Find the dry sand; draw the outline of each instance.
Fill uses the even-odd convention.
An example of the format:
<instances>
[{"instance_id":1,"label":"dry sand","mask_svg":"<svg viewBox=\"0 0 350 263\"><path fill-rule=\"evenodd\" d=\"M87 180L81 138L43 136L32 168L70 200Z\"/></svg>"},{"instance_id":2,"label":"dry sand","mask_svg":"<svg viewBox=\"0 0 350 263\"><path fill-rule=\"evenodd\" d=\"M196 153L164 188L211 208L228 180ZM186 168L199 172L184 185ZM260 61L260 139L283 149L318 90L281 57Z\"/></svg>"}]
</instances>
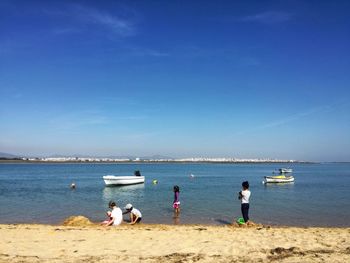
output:
<instances>
[{"instance_id":1,"label":"dry sand","mask_svg":"<svg viewBox=\"0 0 350 263\"><path fill-rule=\"evenodd\" d=\"M40 225L0 225L0 262L350 262L350 228L306 228L284 227L266 227L262 226L248 227L194 225L151 225L141 224L133 226L125 224L118 227L103 227L93 224L87 219L82 217L76 218L72 217L66 220L64 226Z\"/></svg>"}]
</instances>

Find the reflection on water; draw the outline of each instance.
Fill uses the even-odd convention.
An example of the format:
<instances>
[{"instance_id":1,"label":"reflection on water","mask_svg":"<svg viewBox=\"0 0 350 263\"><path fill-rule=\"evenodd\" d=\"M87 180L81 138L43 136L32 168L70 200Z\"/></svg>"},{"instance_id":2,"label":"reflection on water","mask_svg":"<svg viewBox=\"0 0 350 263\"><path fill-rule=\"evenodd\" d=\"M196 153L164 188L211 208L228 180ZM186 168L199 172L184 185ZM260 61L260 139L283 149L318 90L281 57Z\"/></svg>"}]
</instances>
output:
<instances>
[{"instance_id":1,"label":"reflection on water","mask_svg":"<svg viewBox=\"0 0 350 263\"><path fill-rule=\"evenodd\" d=\"M144 184L136 184L134 185L117 186L111 187L111 186L103 188L102 194L103 200L107 202L111 200L122 200L120 201L127 200L131 200L141 196L144 192L145 186Z\"/></svg>"},{"instance_id":2,"label":"reflection on water","mask_svg":"<svg viewBox=\"0 0 350 263\"><path fill-rule=\"evenodd\" d=\"M180 216L178 215L174 215L173 218L173 224L175 225L179 225L180 223Z\"/></svg>"},{"instance_id":3,"label":"reflection on water","mask_svg":"<svg viewBox=\"0 0 350 263\"><path fill-rule=\"evenodd\" d=\"M288 189L293 187L294 186L294 182L277 183L271 183L265 182L264 184L265 188L272 188L270 189L276 188L280 188L278 189L284 188Z\"/></svg>"}]
</instances>

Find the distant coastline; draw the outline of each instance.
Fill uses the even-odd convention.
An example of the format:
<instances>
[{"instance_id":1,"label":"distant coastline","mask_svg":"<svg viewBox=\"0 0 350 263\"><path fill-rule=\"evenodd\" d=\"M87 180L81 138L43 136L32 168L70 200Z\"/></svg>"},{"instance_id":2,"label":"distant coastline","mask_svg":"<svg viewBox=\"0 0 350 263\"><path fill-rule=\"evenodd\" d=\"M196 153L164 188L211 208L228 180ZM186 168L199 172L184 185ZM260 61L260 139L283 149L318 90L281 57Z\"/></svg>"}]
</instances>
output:
<instances>
[{"instance_id":1,"label":"distant coastline","mask_svg":"<svg viewBox=\"0 0 350 263\"><path fill-rule=\"evenodd\" d=\"M286 164L296 163L300 164L305 163L305 164L314 163L319 163L317 162L304 161L288 160L282 160L248 159L240 160L242 159L230 160L212 160L208 159L200 160L202 159L188 160L179 159L165 160L98 160L94 159L74 160L45 160L40 158L36 159L9 158L8 158L0 158L0 163L33 163L46 164L44 163L52 164L56 164L60 163L65 164L65 163L74 164L132 164L159 164L170 163L183 164L198 163L223 164L261 164L273 164L271 163Z\"/></svg>"}]
</instances>

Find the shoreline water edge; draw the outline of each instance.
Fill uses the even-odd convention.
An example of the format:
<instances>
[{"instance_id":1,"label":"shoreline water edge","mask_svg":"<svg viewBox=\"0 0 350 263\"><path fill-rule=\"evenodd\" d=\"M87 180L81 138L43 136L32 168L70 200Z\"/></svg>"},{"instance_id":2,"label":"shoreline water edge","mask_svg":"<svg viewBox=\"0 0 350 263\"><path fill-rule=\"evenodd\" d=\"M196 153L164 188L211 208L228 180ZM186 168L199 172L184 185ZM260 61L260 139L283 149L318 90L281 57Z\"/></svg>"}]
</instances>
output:
<instances>
[{"instance_id":1,"label":"shoreline water edge","mask_svg":"<svg viewBox=\"0 0 350 263\"><path fill-rule=\"evenodd\" d=\"M350 183L349 164L294 164L286 167L293 168L294 184L262 184L264 176L278 173L278 169L284 166L276 164L222 164L138 164L130 163L121 165L115 164L93 164L89 163L73 164L25 164L0 164L0 204L1 210L0 223L42 223L57 224L72 215L84 215L96 223L105 218L108 201L114 200L123 208L126 204L132 204L142 212L142 223L193 224L225 225L241 217L241 202L238 197L242 182L249 181L252 194L249 215L252 221L269 225L350 227L348 219L350 214L348 187ZM134 170L139 170L145 178L145 183L120 187L106 187L103 179L103 175L133 175ZM181 188L181 214L177 223L173 218L173 207L174 195L173 188L176 184ZM336 193L337 198L329 198ZM18 216L18 207L22 208ZM49 208L55 203L55 208Z\"/></svg>"}]
</instances>

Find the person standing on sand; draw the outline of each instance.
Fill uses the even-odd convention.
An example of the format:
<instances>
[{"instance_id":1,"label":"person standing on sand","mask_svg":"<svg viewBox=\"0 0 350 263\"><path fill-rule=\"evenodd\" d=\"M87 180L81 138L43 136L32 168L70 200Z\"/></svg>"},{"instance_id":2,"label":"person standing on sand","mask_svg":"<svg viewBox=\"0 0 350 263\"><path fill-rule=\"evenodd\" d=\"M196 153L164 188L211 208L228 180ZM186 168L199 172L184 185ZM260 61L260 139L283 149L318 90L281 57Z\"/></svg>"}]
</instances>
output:
<instances>
[{"instance_id":1,"label":"person standing on sand","mask_svg":"<svg viewBox=\"0 0 350 263\"><path fill-rule=\"evenodd\" d=\"M109 204L109 208L113 209L112 210L111 214L112 220L105 225L107 226L109 226L114 225L112 226L120 225L122 223L123 219L122 211L117 205L114 201L110 201Z\"/></svg>"},{"instance_id":2,"label":"person standing on sand","mask_svg":"<svg viewBox=\"0 0 350 263\"><path fill-rule=\"evenodd\" d=\"M180 191L179 186L175 185L173 189L174 193L174 198L173 205L175 216L178 216L180 211L180 206L179 195Z\"/></svg>"},{"instance_id":3,"label":"person standing on sand","mask_svg":"<svg viewBox=\"0 0 350 263\"><path fill-rule=\"evenodd\" d=\"M239 192L239 196L238 197L241 201L241 210L242 214L245 224L249 225L249 200L251 193L249 189L249 185L248 181L244 181L242 184L242 191Z\"/></svg>"}]
</instances>

